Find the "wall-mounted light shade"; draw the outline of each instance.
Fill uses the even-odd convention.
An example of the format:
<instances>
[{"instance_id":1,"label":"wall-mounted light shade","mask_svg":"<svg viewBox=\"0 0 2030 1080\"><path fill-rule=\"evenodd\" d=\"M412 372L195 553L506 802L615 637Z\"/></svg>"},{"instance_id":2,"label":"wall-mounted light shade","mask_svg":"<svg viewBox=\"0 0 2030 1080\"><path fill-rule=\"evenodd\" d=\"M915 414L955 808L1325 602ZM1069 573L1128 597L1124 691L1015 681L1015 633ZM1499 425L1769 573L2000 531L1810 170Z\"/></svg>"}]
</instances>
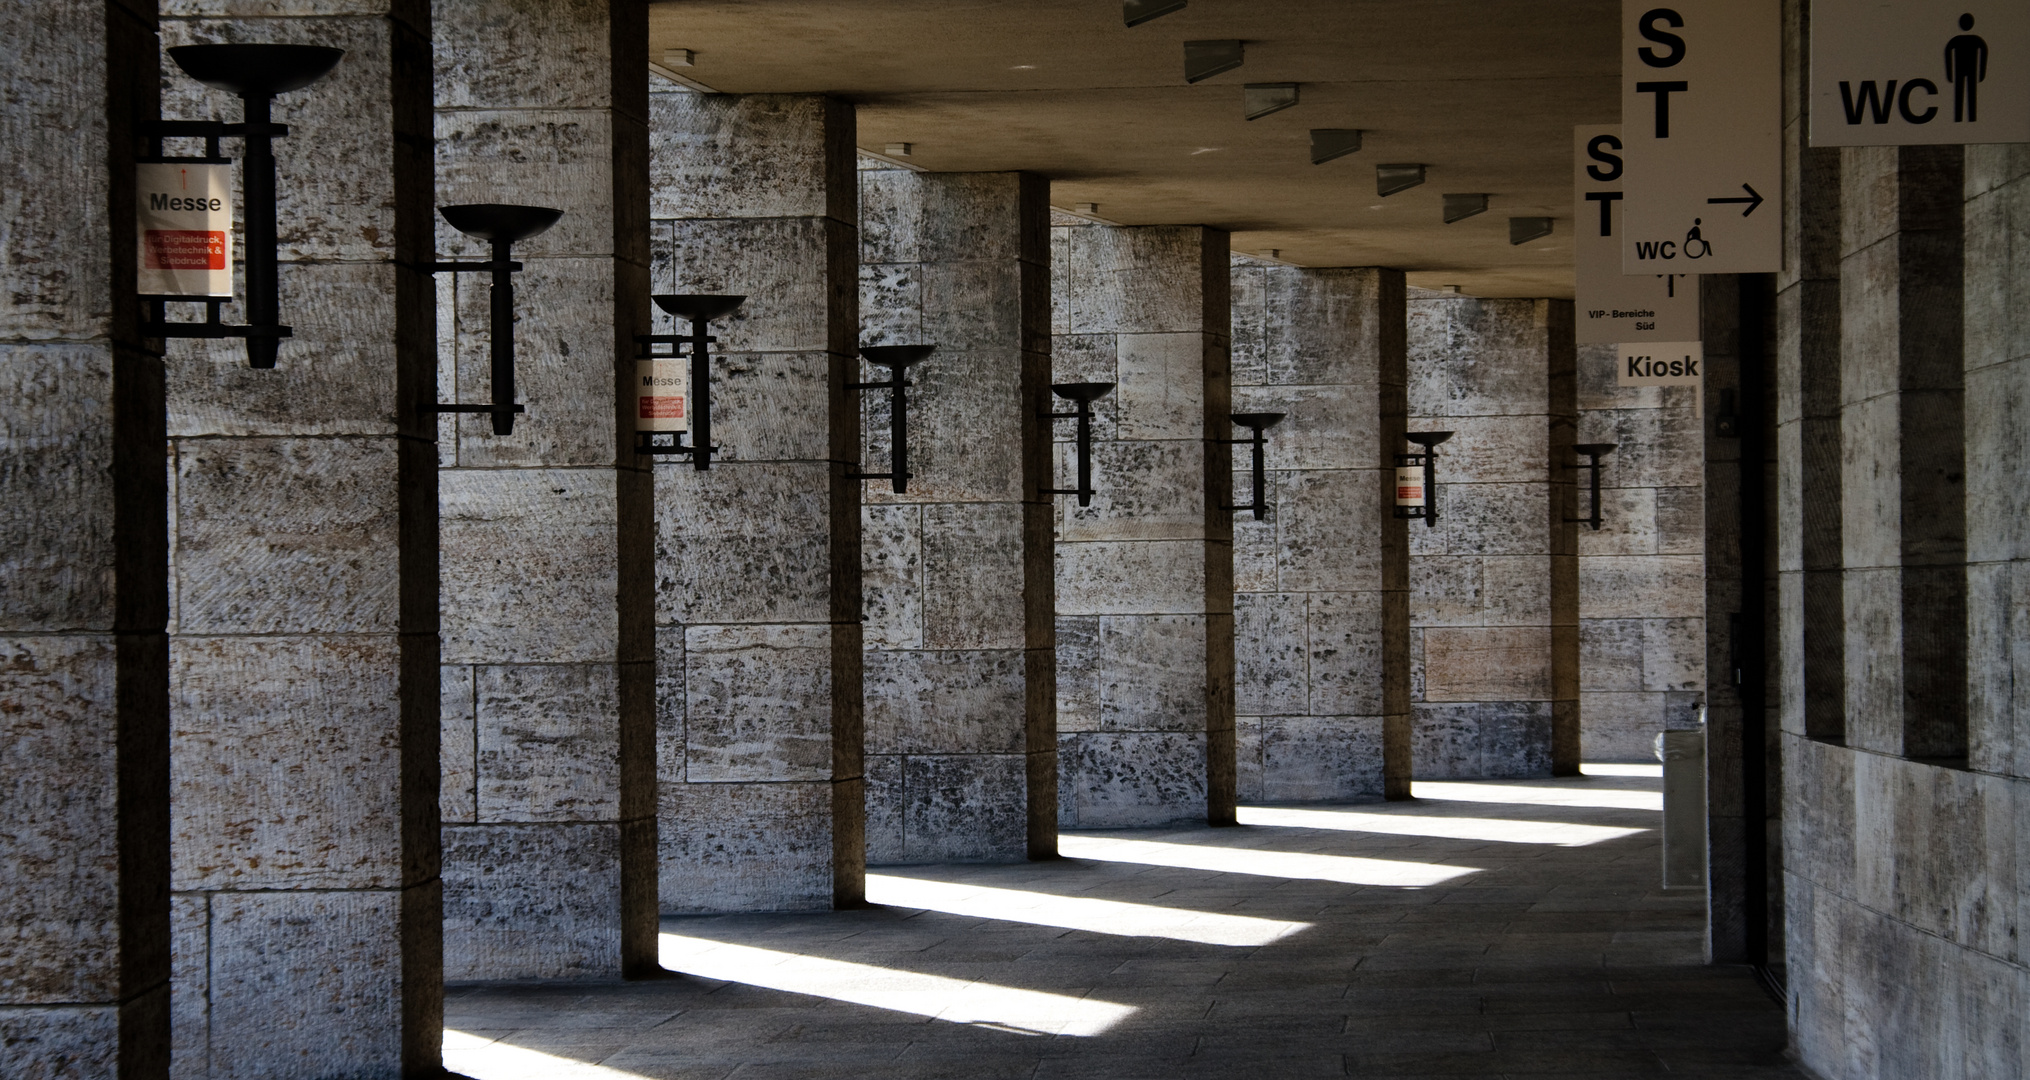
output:
<instances>
[{"instance_id":1,"label":"wall-mounted light shade","mask_svg":"<svg viewBox=\"0 0 2030 1080\"><path fill-rule=\"evenodd\" d=\"M1188 0L1123 0L1123 19L1126 27L1133 27L1160 17L1183 9L1188 6Z\"/></svg>"},{"instance_id":2,"label":"wall-mounted light shade","mask_svg":"<svg viewBox=\"0 0 2030 1080\"><path fill-rule=\"evenodd\" d=\"M1408 432L1405 439L1422 447L1421 452L1395 455L1394 514L1397 518L1424 519L1429 528L1434 528L1439 515L1435 475L1436 446L1452 437L1452 431Z\"/></svg>"},{"instance_id":3,"label":"wall-mounted light shade","mask_svg":"<svg viewBox=\"0 0 2030 1080\"><path fill-rule=\"evenodd\" d=\"M1095 490L1092 484L1091 457L1091 439L1092 403L1115 388L1115 383L1084 382L1080 383L1053 384L1052 389L1055 395L1075 403L1075 410L1071 412L1048 411L1038 414L1045 419L1076 418L1077 485L1071 489L1043 488L1039 493L1044 495L1065 494L1077 495L1080 507L1089 506Z\"/></svg>"},{"instance_id":4,"label":"wall-mounted light shade","mask_svg":"<svg viewBox=\"0 0 2030 1080\"><path fill-rule=\"evenodd\" d=\"M1376 168L1377 187L1378 195L1385 197L1424 184L1426 167L1422 164L1378 164Z\"/></svg>"},{"instance_id":5,"label":"wall-mounted light shade","mask_svg":"<svg viewBox=\"0 0 2030 1080\"><path fill-rule=\"evenodd\" d=\"M744 302L746 296L717 294L657 294L650 298L663 312L691 322L690 335L637 335L637 367L641 377L652 375L657 364L667 364L688 350L687 410L683 424L646 423L647 417L637 417L636 453L657 456L690 457L697 471L706 471L718 448L712 441L709 344L717 340L707 334L708 322L732 313ZM668 354L655 351L660 343L672 347ZM687 446L682 436L687 429L692 440Z\"/></svg>"},{"instance_id":6,"label":"wall-mounted light shade","mask_svg":"<svg viewBox=\"0 0 2030 1080\"><path fill-rule=\"evenodd\" d=\"M1280 421L1287 414L1279 413L1234 413L1229 416L1233 424L1250 429L1250 437L1245 439L1220 439L1215 441L1228 445L1247 444L1251 445L1252 485L1252 502L1248 505L1238 505L1223 507L1230 511L1252 511L1255 520L1264 520L1266 508L1265 430Z\"/></svg>"},{"instance_id":7,"label":"wall-mounted light shade","mask_svg":"<svg viewBox=\"0 0 2030 1080\"><path fill-rule=\"evenodd\" d=\"M1553 219L1549 217L1511 217L1509 223L1510 241L1512 245L1519 245L1551 235L1553 226Z\"/></svg>"},{"instance_id":8,"label":"wall-mounted light shade","mask_svg":"<svg viewBox=\"0 0 2030 1080\"><path fill-rule=\"evenodd\" d=\"M491 405L438 403L431 408L438 413L490 413L494 434L504 436L512 433L514 415L526 410L515 402L514 297L512 274L523 266L512 260L512 244L545 232L562 217L561 209L503 204L466 204L438 208L445 221L463 233L491 244L491 259L486 261L437 261L432 264L433 272L487 272L491 273L490 314Z\"/></svg>"},{"instance_id":9,"label":"wall-mounted light shade","mask_svg":"<svg viewBox=\"0 0 2030 1080\"><path fill-rule=\"evenodd\" d=\"M908 436L906 388L911 385L906 379L906 369L928 357L935 349L936 345L893 345L889 346L863 346L859 352L870 363L890 369L891 377L883 381L846 384L849 390L890 389L890 471L886 473L863 473L849 468L847 479L871 480L889 479L894 493L907 493L907 482L911 477L908 468Z\"/></svg>"},{"instance_id":10,"label":"wall-mounted light shade","mask_svg":"<svg viewBox=\"0 0 2030 1080\"><path fill-rule=\"evenodd\" d=\"M1362 146L1362 129L1311 129L1311 160L1313 164L1321 164L1359 151Z\"/></svg>"},{"instance_id":11,"label":"wall-mounted light shade","mask_svg":"<svg viewBox=\"0 0 2030 1080\"><path fill-rule=\"evenodd\" d=\"M1244 118L1251 121L1296 105L1299 99L1299 83L1251 83L1244 85Z\"/></svg>"},{"instance_id":12,"label":"wall-mounted light shade","mask_svg":"<svg viewBox=\"0 0 2030 1080\"><path fill-rule=\"evenodd\" d=\"M1444 223L1449 224L1483 213L1488 209L1488 195L1483 193L1462 194L1458 193L1443 194L1443 209Z\"/></svg>"},{"instance_id":13,"label":"wall-mounted light shade","mask_svg":"<svg viewBox=\"0 0 2030 1080\"><path fill-rule=\"evenodd\" d=\"M1236 39L1188 41L1184 42L1185 58L1185 76L1188 83L1194 83L1242 66L1244 59L1243 41Z\"/></svg>"},{"instance_id":14,"label":"wall-mounted light shade","mask_svg":"<svg viewBox=\"0 0 2030 1080\"><path fill-rule=\"evenodd\" d=\"M1572 449L1579 454L1584 456L1589 460L1574 467L1590 470L1591 511L1585 518L1565 518L1567 522L1588 524L1593 531L1598 531L1603 523L1601 496L1601 457L1613 451L1619 444L1575 444Z\"/></svg>"}]
</instances>

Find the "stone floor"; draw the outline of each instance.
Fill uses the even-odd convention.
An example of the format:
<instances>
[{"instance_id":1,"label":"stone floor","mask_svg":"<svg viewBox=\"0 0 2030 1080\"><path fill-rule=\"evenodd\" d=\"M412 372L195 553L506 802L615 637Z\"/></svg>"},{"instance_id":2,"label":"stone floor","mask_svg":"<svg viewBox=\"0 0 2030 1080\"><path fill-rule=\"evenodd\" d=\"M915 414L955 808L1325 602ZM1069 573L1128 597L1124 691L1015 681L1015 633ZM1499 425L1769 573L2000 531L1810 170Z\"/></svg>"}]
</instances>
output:
<instances>
[{"instance_id":1,"label":"stone floor","mask_svg":"<svg viewBox=\"0 0 2030 1080\"><path fill-rule=\"evenodd\" d=\"M446 1065L478 1080L901 1078L1448 1077L1786 1077L1783 1015L1746 970L1700 965L1701 894L1659 888L1660 779L1652 766L1599 766L1572 780L1417 784L1413 803L1242 810L1243 828L1067 833L1061 861L1010 866L889 867L869 875L870 909L832 913L664 919L662 963L684 976L629 984L454 987L447 1002Z\"/></svg>"}]
</instances>

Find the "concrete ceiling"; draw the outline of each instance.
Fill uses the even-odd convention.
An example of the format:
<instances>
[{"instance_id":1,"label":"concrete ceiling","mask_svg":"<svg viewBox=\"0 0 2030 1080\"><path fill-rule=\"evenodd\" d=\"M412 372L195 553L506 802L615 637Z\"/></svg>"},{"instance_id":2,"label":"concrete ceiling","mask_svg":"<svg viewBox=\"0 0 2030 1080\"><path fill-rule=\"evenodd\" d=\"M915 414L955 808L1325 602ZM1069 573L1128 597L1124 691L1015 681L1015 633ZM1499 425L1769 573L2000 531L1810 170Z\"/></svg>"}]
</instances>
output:
<instances>
[{"instance_id":1,"label":"concrete ceiling","mask_svg":"<svg viewBox=\"0 0 2030 1080\"><path fill-rule=\"evenodd\" d=\"M1191 0L1186 10L1126 29L1116 0L673 0L651 6L650 55L693 49L696 63L680 73L722 93L823 92L858 103L858 145L879 153L887 143L913 143L913 164L935 171L1031 170L1051 177L1054 206L1097 203L1099 218L1124 224L1207 224L1232 230L1234 249L1308 266L1385 265L1407 270L1411 284L1484 296L1571 296L1571 127L1618 121L1618 3L1608 0ZM1222 38L1246 41L1246 64L1193 86L1183 78L1183 41ZM1251 82L1299 82L1300 104L1253 122L1243 119L1242 84ZM1313 128L1364 128L1364 149L1321 166L1309 163L1309 131ZM1376 195L1376 163L1428 163L1425 185L1385 198ZM1442 193L1489 193L1489 212L1451 225L1442 224ZM1511 215L1556 218L1553 237L1514 247L1507 242Z\"/></svg>"}]
</instances>

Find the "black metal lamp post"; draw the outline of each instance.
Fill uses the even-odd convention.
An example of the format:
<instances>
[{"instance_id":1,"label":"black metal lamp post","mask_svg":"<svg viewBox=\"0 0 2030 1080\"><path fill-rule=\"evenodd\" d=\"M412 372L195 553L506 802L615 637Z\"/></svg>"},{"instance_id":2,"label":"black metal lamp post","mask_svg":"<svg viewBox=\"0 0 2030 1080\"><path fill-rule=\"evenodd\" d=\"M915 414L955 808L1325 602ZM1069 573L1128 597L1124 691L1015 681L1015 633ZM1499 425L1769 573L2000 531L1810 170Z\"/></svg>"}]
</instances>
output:
<instances>
[{"instance_id":1,"label":"black metal lamp post","mask_svg":"<svg viewBox=\"0 0 2030 1080\"><path fill-rule=\"evenodd\" d=\"M891 369L891 378L885 381L848 383L846 388L854 390L887 389L891 391L890 427L891 431L891 467L888 473L864 473L848 470L847 479L869 480L890 479L894 493L905 493L911 475L908 471L906 387L913 385L906 381L906 368L923 360L935 350L936 345L862 346L861 355L870 363Z\"/></svg>"},{"instance_id":2,"label":"black metal lamp post","mask_svg":"<svg viewBox=\"0 0 2030 1080\"><path fill-rule=\"evenodd\" d=\"M270 44L210 44L169 48L170 57L190 77L212 88L240 95L244 107L242 124L195 121L163 121L150 126L158 160L190 160L160 158L162 137L204 137L207 141L207 163L221 162L217 140L221 137L243 137L244 250L247 324L221 324L218 310L227 297L192 297L208 304L207 320L202 323L168 323L162 301L183 297L155 296L141 329L143 336L169 338L246 338L251 368L274 368L281 338L292 335L292 328L280 323L276 212L276 164L271 140L289 135L287 126L270 122L273 96L307 87L327 74L343 55L344 50L318 46Z\"/></svg>"},{"instance_id":3,"label":"black metal lamp post","mask_svg":"<svg viewBox=\"0 0 2030 1080\"><path fill-rule=\"evenodd\" d=\"M1082 382L1052 385L1053 394L1076 404L1073 412L1046 412L1039 414L1044 419L1071 418L1077 419L1077 485L1071 489L1044 488L1041 495L1072 494L1077 496L1079 506L1088 507L1095 492L1092 484L1091 465L1091 440L1092 402L1114 390L1115 383Z\"/></svg>"},{"instance_id":4,"label":"black metal lamp post","mask_svg":"<svg viewBox=\"0 0 2030 1080\"><path fill-rule=\"evenodd\" d=\"M526 410L515 402L514 293L511 274L522 269L522 264L512 260L512 244L544 232L563 216L560 209L502 204L468 204L438 208L445 220L460 232L491 243L491 259L484 261L435 261L432 265L433 272L490 272L492 276L490 306L491 404L438 403L428 407L436 413L491 414L494 434L501 436L512 434L514 415Z\"/></svg>"},{"instance_id":5,"label":"black metal lamp post","mask_svg":"<svg viewBox=\"0 0 2030 1080\"><path fill-rule=\"evenodd\" d=\"M1428 528L1434 528L1439 516L1435 479L1435 447L1452 437L1452 431L1410 432L1406 434L1407 440L1422 447L1421 453L1396 454L1395 513L1396 518L1424 519Z\"/></svg>"},{"instance_id":6,"label":"black metal lamp post","mask_svg":"<svg viewBox=\"0 0 2030 1080\"><path fill-rule=\"evenodd\" d=\"M1588 469L1590 473L1591 511L1587 518L1565 518L1567 522L1589 524L1592 530L1598 531L1603 525L1601 498L1601 457L1615 450L1618 444L1574 444L1573 451L1587 457L1587 462L1575 465L1574 468Z\"/></svg>"},{"instance_id":7,"label":"black metal lamp post","mask_svg":"<svg viewBox=\"0 0 2030 1080\"><path fill-rule=\"evenodd\" d=\"M1265 495L1265 430L1283 419L1286 413L1233 413L1231 417L1232 423L1251 430L1251 437L1244 439L1220 439L1215 441L1224 445L1252 444L1252 505L1230 506L1223 508L1232 511L1252 511L1256 521L1264 518L1267 507Z\"/></svg>"},{"instance_id":8,"label":"black metal lamp post","mask_svg":"<svg viewBox=\"0 0 2030 1080\"><path fill-rule=\"evenodd\" d=\"M652 301L667 314L690 321L690 335L638 335L635 340L641 348L637 355L638 368L676 359L689 350L688 417L672 430L653 430L637 427L636 452L654 456L690 457L696 469L705 472L718 448L712 441L709 344L718 340L707 334L708 322L736 311L747 297L738 295L691 294L660 294L651 296ZM672 346L667 354L655 350L658 343ZM692 437L688 446L682 437L686 430Z\"/></svg>"}]
</instances>

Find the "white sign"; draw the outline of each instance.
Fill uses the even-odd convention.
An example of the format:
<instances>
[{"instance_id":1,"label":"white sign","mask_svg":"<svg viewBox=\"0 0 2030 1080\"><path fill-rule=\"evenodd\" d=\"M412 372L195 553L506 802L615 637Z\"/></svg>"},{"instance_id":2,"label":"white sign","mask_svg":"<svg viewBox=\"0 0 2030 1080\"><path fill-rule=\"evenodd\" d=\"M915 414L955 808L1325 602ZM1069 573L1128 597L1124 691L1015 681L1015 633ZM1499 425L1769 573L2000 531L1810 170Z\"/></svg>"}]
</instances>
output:
<instances>
[{"instance_id":1,"label":"white sign","mask_svg":"<svg viewBox=\"0 0 2030 1080\"><path fill-rule=\"evenodd\" d=\"M1664 0L1624 0L1622 127L1627 172L1622 256L1624 273L1756 273L1782 269L1781 194L1782 171L1779 0Z\"/></svg>"},{"instance_id":2,"label":"white sign","mask_svg":"<svg viewBox=\"0 0 2030 1080\"><path fill-rule=\"evenodd\" d=\"M636 428L637 432L683 432L688 430L688 394L689 386L688 359L637 359L635 384Z\"/></svg>"},{"instance_id":3,"label":"white sign","mask_svg":"<svg viewBox=\"0 0 2030 1080\"><path fill-rule=\"evenodd\" d=\"M1811 17L1811 145L1819 146L1947 144L2030 142L2030 3L2019 0L1814 0Z\"/></svg>"},{"instance_id":4,"label":"white sign","mask_svg":"<svg viewBox=\"0 0 2030 1080\"><path fill-rule=\"evenodd\" d=\"M1703 347L1700 341L1688 342L1627 344L1619 347L1617 362L1617 384L1621 386L1698 386L1702 384Z\"/></svg>"},{"instance_id":5,"label":"white sign","mask_svg":"<svg viewBox=\"0 0 2030 1080\"><path fill-rule=\"evenodd\" d=\"M1576 342L1580 344L1692 340L1700 336L1698 279L1684 274L1623 275L1619 238L1624 228L1622 210L1624 170L1619 124L1575 127L1574 168Z\"/></svg>"},{"instance_id":6,"label":"white sign","mask_svg":"<svg viewBox=\"0 0 2030 1080\"><path fill-rule=\"evenodd\" d=\"M138 293L153 296L232 298L231 241L232 213L230 164L146 163L136 165L137 193Z\"/></svg>"}]
</instances>

